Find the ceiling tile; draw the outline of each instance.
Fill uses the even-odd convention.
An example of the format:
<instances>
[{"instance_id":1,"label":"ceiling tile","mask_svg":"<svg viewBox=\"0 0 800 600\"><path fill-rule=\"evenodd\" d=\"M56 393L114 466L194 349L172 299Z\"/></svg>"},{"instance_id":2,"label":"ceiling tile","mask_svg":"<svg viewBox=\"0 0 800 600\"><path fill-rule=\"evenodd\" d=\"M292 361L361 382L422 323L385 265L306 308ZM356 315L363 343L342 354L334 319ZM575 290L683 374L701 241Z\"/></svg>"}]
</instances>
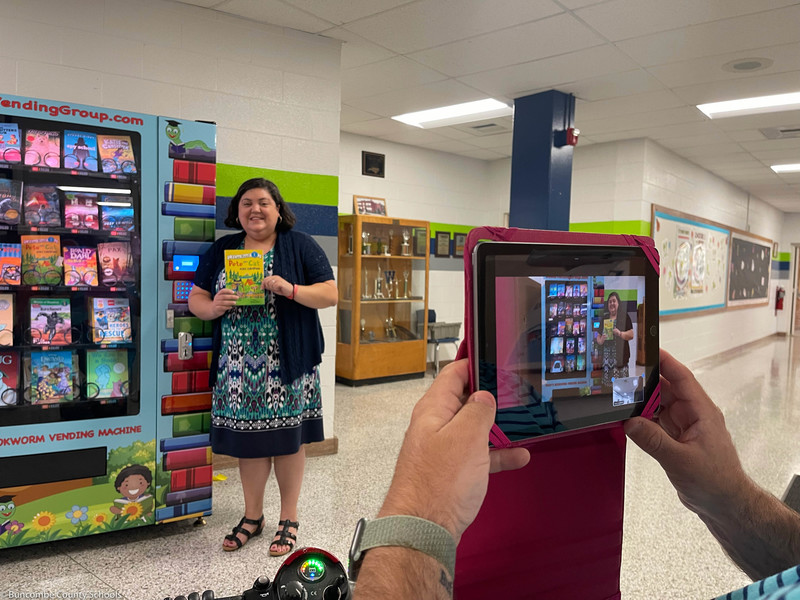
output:
<instances>
[{"instance_id":1,"label":"ceiling tile","mask_svg":"<svg viewBox=\"0 0 800 600\"><path fill-rule=\"evenodd\" d=\"M562 14L550 18L457 41L410 54L412 58L450 76L459 76L531 61L532 60L567 53L602 44L602 39L570 14Z\"/></svg>"},{"instance_id":2,"label":"ceiling tile","mask_svg":"<svg viewBox=\"0 0 800 600\"><path fill-rule=\"evenodd\" d=\"M463 151L471 151L476 149L476 147L470 144L456 140L448 140L446 141L441 141L430 144L426 144L422 147L432 150L435 150L444 152L455 153Z\"/></svg>"},{"instance_id":3,"label":"ceiling tile","mask_svg":"<svg viewBox=\"0 0 800 600\"><path fill-rule=\"evenodd\" d=\"M501 94L511 97L519 97L522 91L546 87L558 88L560 84L613 73L628 71L637 67L634 62L617 49L610 45L602 45L575 52L459 77L461 81L485 92L490 95Z\"/></svg>"},{"instance_id":4,"label":"ceiling tile","mask_svg":"<svg viewBox=\"0 0 800 600\"><path fill-rule=\"evenodd\" d=\"M622 131L646 128L656 128L665 126L704 121L705 117L694 107L681 107L663 110L637 113L623 116L609 117L598 120L581 120L580 127L593 135L597 133L607 133L615 131Z\"/></svg>"},{"instance_id":5,"label":"ceiling tile","mask_svg":"<svg viewBox=\"0 0 800 600\"><path fill-rule=\"evenodd\" d=\"M340 115L340 124L347 124L365 121L369 121L382 118L380 116L372 113L355 108L342 103Z\"/></svg>"},{"instance_id":6,"label":"ceiling tile","mask_svg":"<svg viewBox=\"0 0 800 600\"><path fill-rule=\"evenodd\" d=\"M340 130L350 133L372 137L380 137L404 132L409 130L412 127L390 119L383 118L376 121L365 121L342 125Z\"/></svg>"},{"instance_id":7,"label":"ceiling tile","mask_svg":"<svg viewBox=\"0 0 800 600\"><path fill-rule=\"evenodd\" d=\"M789 138L785 139L769 140L747 142L743 142L740 144L746 151L755 152L762 150L787 150L800 151L800 138Z\"/></svg>"},{"instance_id":8,"label":"ceiling tile","mask_svg":"<svg viewBox=\"0 0 800 600\"><path fill-rule=\"evenodd\" d=\"M401 132L381 136L381 139L393 142L405 144L428 144L438 142L450 141L431 130L421 130L414 128L409 128L409 130Z\"/></svg>"},{"instance_id":9,"label":"ceiling tile","mask_svg":"<svg viewBox=\"0 0 800 600\"><path fill-rule=\"evenodd\" d=\"M582 100L593 101L638 94L666 89L663 85L643 70L632 70L626 72L607 75L601 77L591 78L576 82L559 85L560 92L572 93Z\"/></svg>"},{"instance_id":10,"label":"ceiling tile","mask_svg":"<svg viewBox=\"0 0 800 600\"><path fill-rule=\"evenodd\" d=\"M413 0L326 0L322 3L318 0L285 0L285 2L307 12L333 23L340 24L346 23L370 16L410 3Z\"/></svg>"},{"instance_id":11,"label":"ceiling tile","mask_svg":"<svg viewBox=\"0 0 800 600\"><path fill-rule=\"evenodd\" d=\"M670 91L665 90L656 91L604 100L588 101L579 99L576 104L575 113L577 119L591 121L611 117L663 109L676 108L687 104Z\"/></svg>"},{"instance_id":12,"label":"ceiling tile","mask_svg":"<svg viewBox=\"0 0 800 600\"><path fill-rule=\"evenodd\" d=\"M342 100L346 102L354 98L372 96L394 90L403 89L445 79L446 77L418 63L401 56L397 56L388 60L369 64L342 71Z\"/></svg>"},{"instance_id":13,"label":"ceiling tile","mask_svg":"<svg viewBox=\"0 0 800 600\"><path fill-rule=\"evenodd\" d=\"M613 0L613 1L577 10L576 14L586 23L610 40L617 41L669 30L765 11L794 4L796 0L760 0L756 2L749 0L713 0L701 2L694 0Z\"/></svg>"},{"instance_id":14,"label":"ceiling tile","mask_svg":"<svg viewBox=\"0 0 800 600\"><path fill-rule=\"evenodd\" d=\"M348 99L348 104L353 107L370 112L377 113L387 117L414 111L483 99L483 94L456 81L451 79L416 87L406 87L367 97Z\"/></svg>"},{"instance_id":15,"label":"ceiling tile","mask_svg":"<svg viewBox=\"0 0 800 600\"><path fill-rule=\"evenodd\" d=\"M716 132L715 133L703 135L695 135L672 138L667 138L660 141L661 145L671 149L684 149L699 146L707 146L713 144L726 143L735 142L725 132Z\"/></svg>"},{"instance_id":16,"label":"ceiling tile","mask_svg":"<svg viewBox=\"0 0 800 600\"><path fill-rule=\"evenodd\" d=\"M663 32L618 42L617 46L645 67L725 53L742 51L744 56L748 55L750 50L778 44L793 43L797 41L798 22L800 22L800 4L790 7ZM670 7L672 3L662 3Z\"/></svg>"},{"instance_id":17,"label":"ceiling tile","mask_svg":"<svg viewBox=\"0 0 800 600\"><path fill-rule=\"evenodd\" d=\"M800 110L794 110L754 115L724 118L718 118L713 120L717 127L725 131L758 130L764 128L789 127L797 127L800 122Z\"/></svg>"},{"instance_id":18,"label":"ceiling tile","mask_svg":"<svg viewBox=\"0 0 800 600\"><path fill-rule=\"evenodd\" d=\"M486 149L501 148L511 148L513 139L513 132L484 136L475 136L468 142L477 147Z\"/></svg>"},{"instance_id":19,"label":"ceiling tile","mask_svg":"<svg viewBox=\"0 0 800 600\"><path fill-rule=\"evenodd\" d=\"M760 141L766 138L764 136L760 131L746 130L748 131L729 131L725 134L733 141L739 142L754 141Z\"/></svg>"},{"instance_id":20,"label":"ceiling tile","mask_svg":"<svg viewBox=\"0 0 800 600\"><path fill-rule=\"evenodd\" d=\"M741 146L734 142L729 142L727 143L721 143L698 146L687 147L680 150L680 154L685 157L690 158L698 156L705 156L723 154L732 154L741 150Z\"/></svg>"},{"instance_id":21,"label":"ceiling tile","mask_svg":"<svg viewBox=\"0 0 800 600\"><path fill-rule=\"evenodd\" d=\"M347 29L400 54L404 54L536 20L562 12L561 8L550 0L494 0L490 2L483 0L422 0L346 25Z\"/></svg>"},{"instance_id":22,"label":"ceiling tile","mask_svg":"<svg viewBox=\"0 0 800 600\"><path fill-rule=\"evenodd\" d=\"M325 31L323 35L345 42L342 46L341 61L341 69L348 69L379 61L386 60L395 56L394 53L378 45L368 41L351 32L339 27Z\"/></svg>"},{"instance_id":23,"label":"ceiling tile","mask_svg":"<svg viewBox=\"0 0 800 600\"><path fill-rule=\"evenodd\" d=\"M740 80L755 76L760 76L798 70L800 63L800 44L794 43L749 50L746 56L740 51L651 67L647 70L668 87L679 87L706 83L723 80ZM771 59L773 63L770 67L752 72L732 71L721 68L732 61L745 58L762 58Z\"/></svg>"},{"instance_id":24,"label":"ceiling tile","mask_svg":"<svg viewBox=\"0 0 800 600\"><path fill-rule=\"evenodd\" d=\"M478 149L478 150L466 152L460 152L459 154L467 157L474 158L482 160L497 160L502 158L506 158L507 156L501 153L495 152L490 150L482 149Z\"/></svg>"},{"instance_id":25,"label":"ceiling tile","mask_svg":"<svg viewBox=\"0 0 800 600\"><path fill-rule=\"evenodd\" d=\"M318 33L332 27L335 24L277 0L228 0L223 4L219 5L215 10L235 15L254 21L298 30L310 33Z\"/></svg>"}]
</instances>

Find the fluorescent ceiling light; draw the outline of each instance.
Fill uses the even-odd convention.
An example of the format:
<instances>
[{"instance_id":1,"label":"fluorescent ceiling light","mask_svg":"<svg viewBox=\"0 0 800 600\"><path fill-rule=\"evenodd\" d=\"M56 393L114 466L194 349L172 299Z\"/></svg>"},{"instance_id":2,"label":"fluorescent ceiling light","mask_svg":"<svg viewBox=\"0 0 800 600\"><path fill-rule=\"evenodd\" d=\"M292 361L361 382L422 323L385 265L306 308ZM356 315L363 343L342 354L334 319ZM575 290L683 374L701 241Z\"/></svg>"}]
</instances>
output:
<instances>
[{"instance_id":1,"label":"fluorescent ceiling light","mask_svg":"<svg viewBox=\"0 0 800 600\"><path fill-rule=\"evenodd\" d=\"M88 187L64 186L56 186L61 190L65 192L76 192L95 193L118 194L130 194L132 190L128 189L112 188Z\"/></svg>"},{"instance_id":2,"label":"fluorescent ceiling light","mask_svg":"<svg viewBox=\"0 0 800 600\"><path fill-rule=\"evenodd\" d=\"M800 164L785 164L781 165L773 165L770 167L773 171L777 173L781 173L800 172Z\"/></svg>"},{"instance_id":3,"label":"fluorescent ceiling light","mask_svg":"<svg viewBox=\"0 0 800 600\"><path fill-rule=\"evenodd\" d=\"M447 126L503 116L507 116L513 114L513 109L507 105L494 99L481 100L394 116L392 119L414 126L422 128L431 128Z\"/></svg>"},{"instance_id":4,"label":"fluorescent ceiling light","mask_svg":"<svg viewBox=\"0 0 800 600\"><path fill-rule=\"evenodd\" d=\"M697 105L697 108L710 118L729 117L800 109L800 92L793 93L749 98Z\"/></svg>"}]
</instances>

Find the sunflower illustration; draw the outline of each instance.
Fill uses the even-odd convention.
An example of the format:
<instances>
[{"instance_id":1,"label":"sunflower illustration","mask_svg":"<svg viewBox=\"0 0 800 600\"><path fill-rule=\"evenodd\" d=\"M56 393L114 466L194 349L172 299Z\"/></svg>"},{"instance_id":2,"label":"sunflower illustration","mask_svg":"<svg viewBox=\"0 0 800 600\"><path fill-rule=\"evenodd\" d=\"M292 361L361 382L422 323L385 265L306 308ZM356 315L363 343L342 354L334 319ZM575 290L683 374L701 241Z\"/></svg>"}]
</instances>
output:
<instances>
[{"instance_id":1,"label":"sunflower illustration","mask_svg":"<svg viewBox=\"0 0 800 600\"><path fill-rule=\"evenodd\" d=\"M124 508L122 514L129 520L133 520L141 516L142 512L142 505L138 502L129 502Z\"/></svg>"},{"instance_id":2,"label":"sunflower illustration","mask_svg":"<svg viewBox=\"0 0 800 600\"><path fill-rule=\"evenodd\" d=\"M49 531L53 526L55 524L56 518L54 514L48 511L41 511L33 517L31 525L35 530L42 532Z\"/></svg>"},{"instance_id":3,"label":"sunflower illustration","mask_svg":"<svg viewBox=\"0 0 800 600\"><path fill-rule=\"evenodd\" d=\"M108 522L108 516L104 513L96 513L92 518L92 524L99 527Z\"/></svg>"}]
</instances>

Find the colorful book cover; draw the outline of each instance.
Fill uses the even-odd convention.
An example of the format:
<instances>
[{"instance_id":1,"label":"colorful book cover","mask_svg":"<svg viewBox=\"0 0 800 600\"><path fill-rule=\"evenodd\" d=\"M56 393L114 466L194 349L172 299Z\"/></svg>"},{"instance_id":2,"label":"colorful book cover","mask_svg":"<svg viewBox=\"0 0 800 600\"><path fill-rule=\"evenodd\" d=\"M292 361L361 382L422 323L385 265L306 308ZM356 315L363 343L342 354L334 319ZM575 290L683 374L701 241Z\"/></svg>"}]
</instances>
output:
<instances>
[{"instance_id":1,"label":"colorful book cover","mask_svg":"<svg viewBox=\"0 0 800 600\"><path fill-rule=\"evenodd\" d=\"M22 281L25 285L59 285L62 280L62 264L60 236L56 235L46 236L25 235L20 236L21 245Z\"/></svg>"},{"instance_id":2,"label":"colorful book cover","mask_svg":"<svg viewBox=\"0 0 800 600\"><path fill-rule=\"evenodd\" d=\"M264 268L263 256L261 252L250 250L235 250L225 250L225 268L226 282L225 287L235 292L239 296L236 305L263 305L265 301L265 294L261 287Z\"/></svg>"},{"instance_id":3,"label":"colorful book cover","mask_svg":"<svg viewBox=\"0 0 800 600\"><path fill-rule=\"evenodd\" d=\"M98 147L103 173L137 173L134 151L130 136L122 135L112 135L100 134L98 137Z\"/></svg>"},{"instance_id":4,"label":"colorful book cover","mask_svg":"<svg viewBox=\"0 0 800 600\"><path fill-rule=\"evenodd\" d=\"M127 395L128 387L128 352L124 349L104 349L100 350L87 350L87 394L91 399L108 398L119 398Z\"/></svg>"},{"instance_id":5,"label":"colorful book cover","mask_svg":"<svg viewBox=\"0 0 800 600\"><path fill-rule=\"evenodd\" d=\"M97 138L96 134L92 133L77 131L67 130L64 133L64 157L63 164L64 168L87 171L98 171L98 153Z\"/></svg>"},{"instance_id":6,"label":"colorful book cover","mask_svg":"<svg viewBox=\"0 0 800 600\"><path fill-rule=\"evenodd\" d=\"M126 233L134 230L134 210L131 196L116 196L102 195L100 202L102 209L102 229L106 231L110 231L118 233Z\"/></svg>"},{"instance_id":7,"label":"colorful book cover","mask_svg":"<svg viewBox=\"0 0 800 600\"><path fill-rule=\"evenodd\" d=\"M21 244L11 243L0 243L0 285L19 285L21 281Z\"/></svg>"},{"instance_id":8,"label":"colorful book cover","mask_svg":"<svg viewBox=\"0 0 800 600\"><path fill-rule=\"evenodd\" d=\"M25 136L25 152L24 159L25 165L34 166L58 168L61 163L61 141L59 132L57 131L34 129L27 129Z\"/></svg>"},{"instance_id":9,"label":"colorful book cover","mask_svg":"<svg viewBox=\"0 0 800 600\"><path fill-rule=\"evenodd\" d=\"M19 371L20 365L18 352L10 351L2 351L0 354L0 407L7 406L13 406L17 404L17 392L19 381Z\"/></svg>"},{"instance_id":10,"label":"colorful book cover","mask_svg":"<svg viewBox=\"0 0 800 600\"><path fill-rule=\"evenodd\" d=\"M73 353L69 351L35 351L30 353L30 388L32 404L46 404L67 401L73 399Z\"/></svg>"},{"instance_id":11,"label":"colorful book cover","mask_svg":"<svg viewBox=\"0 0 800 600\"><path fill-rule=\"evenodd\" d=\"M99 209L98 205L97 194L91 193L75 192L65 193L64 214L64 227L75 229L99 230Z\"/></svg>"},{"instance_id":12,"label":"colorful book cover","mask_svg":"<svg viewBox=\"0 0 800 600\"><path fill-rule=\"evenodd\" d=\"M0 123L0 161L7 163L20 163L22 159L20 130L18 124L14 123Z\"/></svg>"},{"instance_id":13,"label":"colorful book cover","mask_svg":"<svg viewBox=\"0 0 800 600\"><path fill-rule=\"evenodd\" d=\"M63 248L63 255L64 281L66 286L77 286L82 285L97 286L99 281L98 276L96 254L96 249L89 247L74 247L68 246Z\"/></svg>"},{"instance_id":14,"label":"colorful book cover","mask_svg":"<svg viewBox=\"0 0 800 600\"><path fill-rule=\"evenodd\" d=\"M49 298L30 298L30 317L31 327L30 332L32 343L39 345L67 345L72 344L70 298Z\"/></svg>"},{"instance_id":15,"label":"colorful book cover","mask_svg":"<svg viewBox=\"0 0 800 600\"><path fill-rule=\"evenodd\" d=\"M14 294L5 293L0 295L0 346L13 346L14 315Z\"/></svg>"},{"instance_id":16,"label":"colorful book cover","mask_svg":"<svg viewBox=\"0 0 800 600\"><path fill-rule=\"evenodd\" d=\"M111 343L130 342L132 338L132 332L129 300L125 298L91 298L91 319L93 342L106 344Z\"/></svg>"},{"instance_id":17,"label":"colorful book cover","mask_svg":"<svg viewBox=\"0 0 800 600\"><path fill-rule=\"evenodd\" d=\"M24 197L23 208L25 224L30 226L43 227L59 227L62 225L59 193L55 185L44 185L40 186L26 186L24 190Z\"/></svg>"},{"instance_id":18,"label":"colorful book cover","mask_svg":"<svg viewBox=\"0 0 800 600\"><path fill-rule=\"evenodd\" d=\"M115 242L99 243L97 248L98 256L98 264L101 280L104 285L115 285L121 283L135 281L132 260L131 247L128 242L117 241Z\"/></svg>"},{"instance_id":19,"label":"colorful book cover","mask_svg":"<svg viewBox=\"0 0 800 600\"><path fill-rule=\"evenodd\" d=\"M20 220L20 211L22 196L23 182L10 179L0 178L0 224L13 225L19 224Z\"/></svg>"}]
</instances>

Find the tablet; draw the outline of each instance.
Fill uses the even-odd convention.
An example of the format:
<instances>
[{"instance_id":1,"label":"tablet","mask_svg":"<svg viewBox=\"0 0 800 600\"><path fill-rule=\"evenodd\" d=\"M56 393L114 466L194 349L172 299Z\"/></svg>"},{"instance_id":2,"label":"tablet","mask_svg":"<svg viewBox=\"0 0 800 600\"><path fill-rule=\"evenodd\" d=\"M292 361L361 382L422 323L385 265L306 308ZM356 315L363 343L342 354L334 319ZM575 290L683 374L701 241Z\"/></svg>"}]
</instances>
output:
<instances>
[{"instance_id":1,"label":"tablet","mask_svg":"<svg viewBox=\"0 0 800 600\"><path fill-rule=\"evenodd\" d=\"M619 421L641 414L658 383L658 272L640 247L498 242L479 242L473 250L474 372L477 388L491 391L497 400L496 424L512 442Z\"/></svg>"}]
</instances>

